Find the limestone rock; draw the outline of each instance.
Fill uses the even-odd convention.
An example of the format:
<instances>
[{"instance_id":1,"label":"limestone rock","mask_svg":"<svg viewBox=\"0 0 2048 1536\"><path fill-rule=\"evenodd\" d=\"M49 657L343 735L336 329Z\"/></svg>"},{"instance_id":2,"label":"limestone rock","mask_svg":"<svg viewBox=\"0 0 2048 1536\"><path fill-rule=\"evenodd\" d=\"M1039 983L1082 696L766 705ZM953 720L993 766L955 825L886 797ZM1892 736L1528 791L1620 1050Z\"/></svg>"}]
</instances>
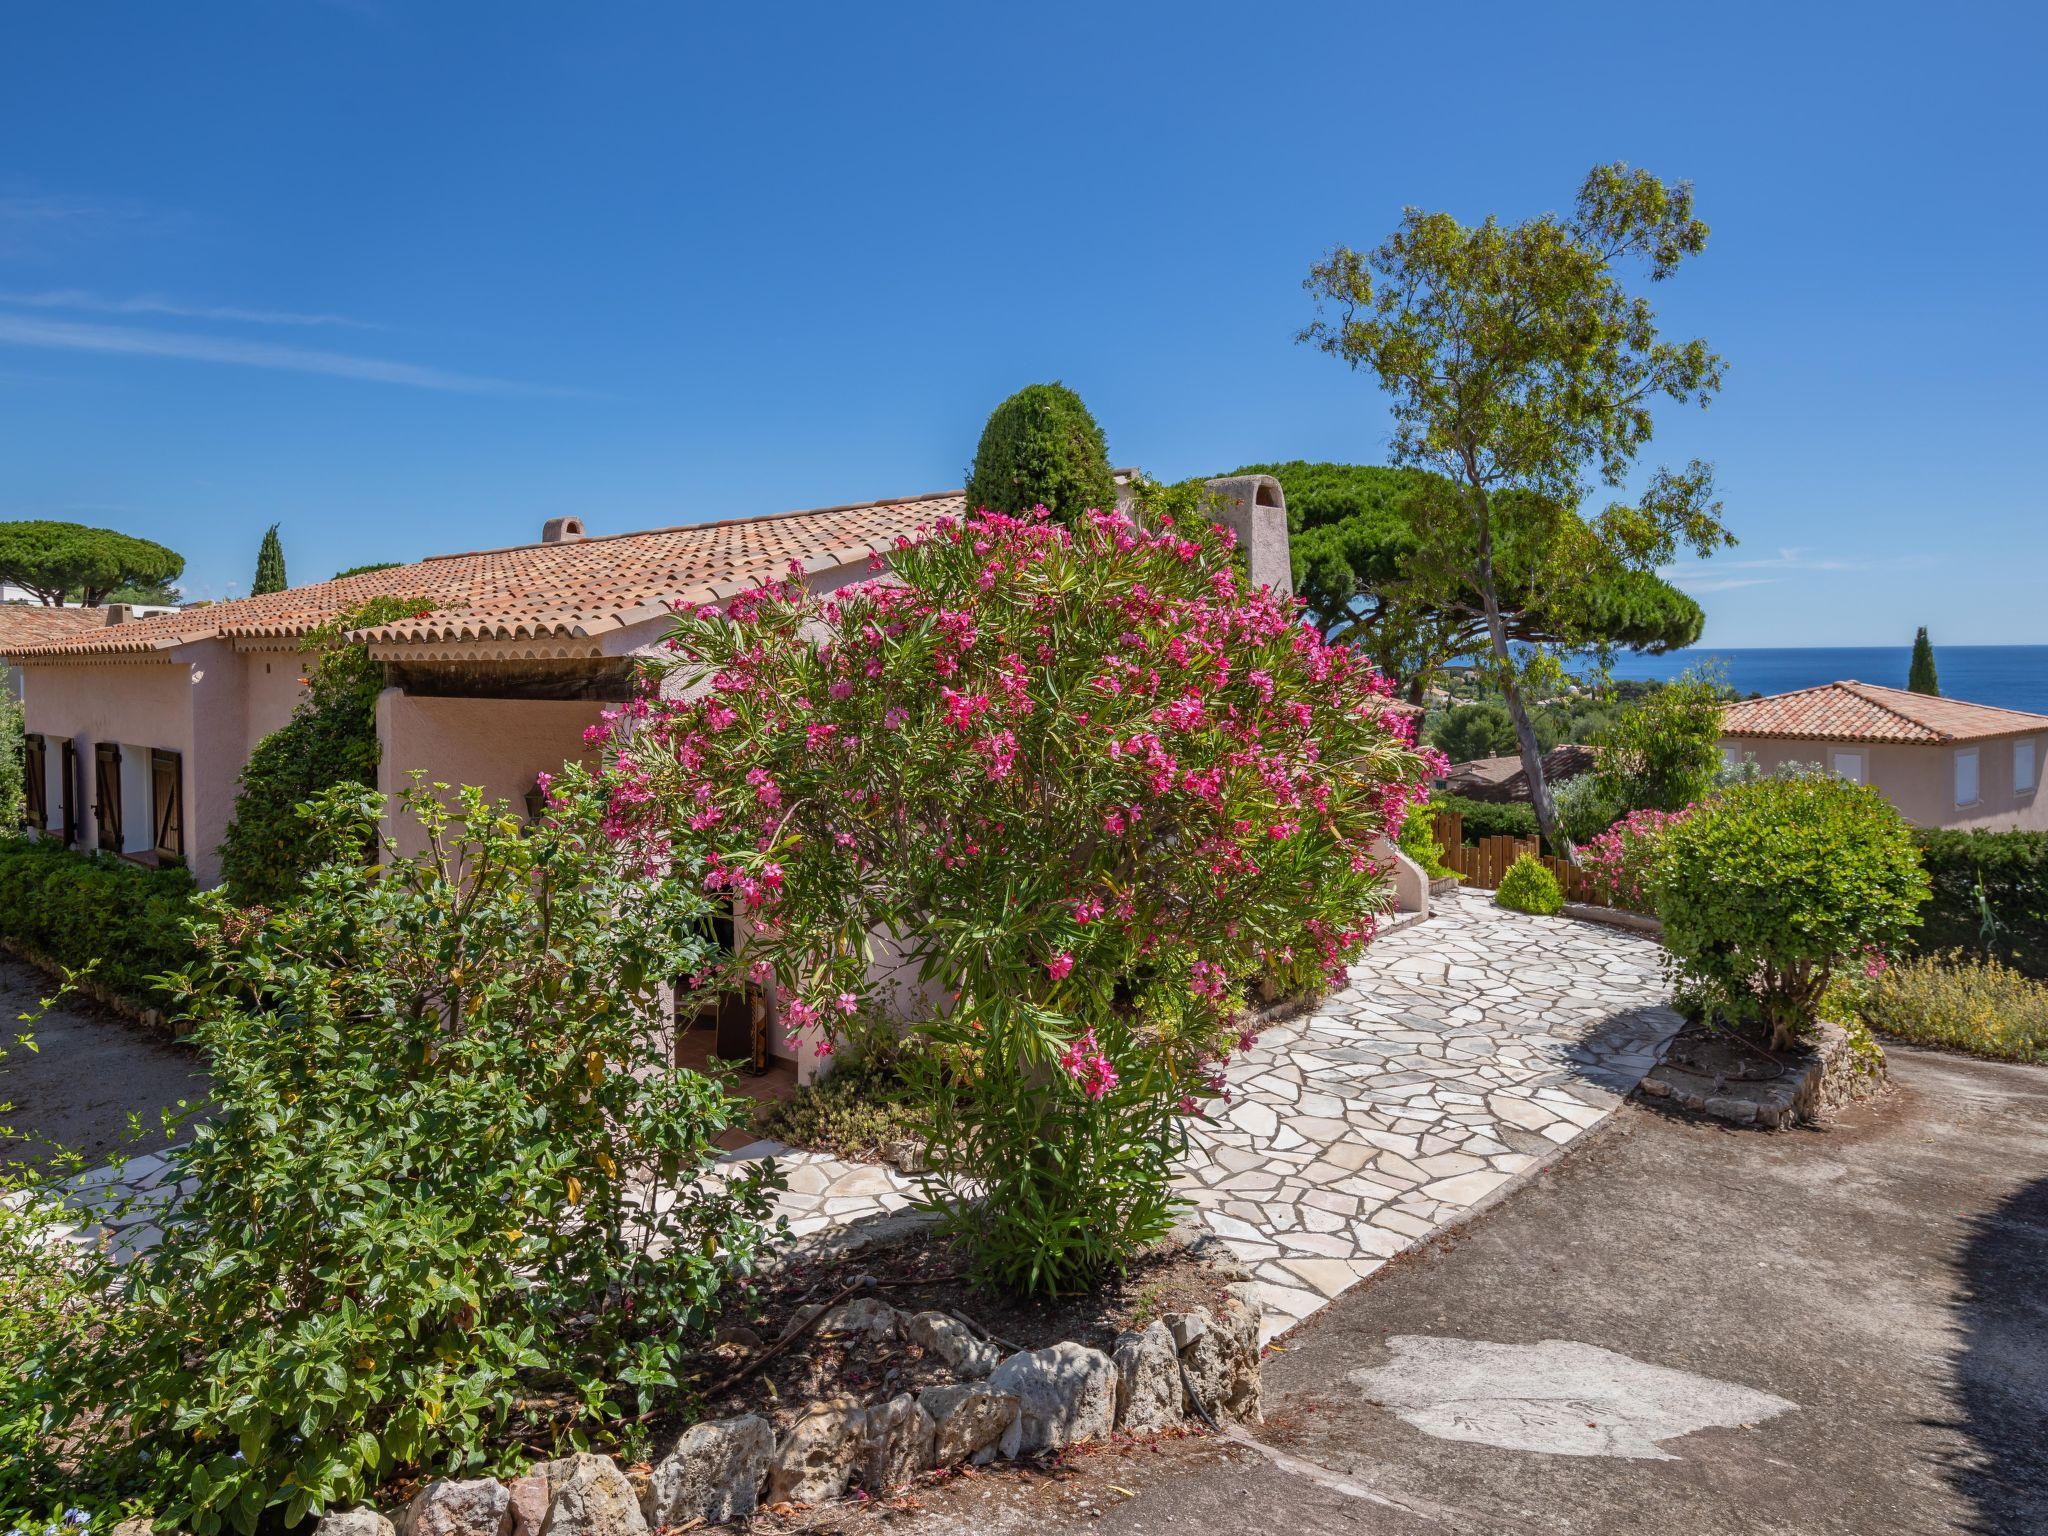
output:
<instances>
[{"instance_id":1,"label":"limestone rock","mask_svg":"<svg viewBox=\"0 0 2048 1536\"><path fill-rule=\"evenodd\" d=\"M919 1395L919 1402L935 1423L934 1465L947 1468L964 1461L981 1466L996 1459L1001 1438L1018 1418L1019 1406L1016 1396L992 1388L985 1380L971 1383L926 1387Z\"/></svg>"},{"instance_id":2,"label":"limestone rock","mask_svg":"<svg viewBox=\"0 0 2048 1536\"><path fill-rule=\"evenodd\" d=\"M152 1536L154 1521L151 1517L141 1516L117 1523L112 1529L110 1536Z\"/></svg>"},{"instance_id":3,"label":"limestone rock","mask_svg":"<svg viewBox=\"0 0 2048 1536\"><path fill-rule=\"evenodd\" d=\"M1128 1434L1150 1433L1177 1426L1183 1419L1183 1396L1178 1353L1173 1334L1163 1320L1156 1320L1141 1331L1124 1333L1118 1340L1112 1355L1117 1369L1117 1426Z\"/></svg>"},{"instance_id":4,"label":"limestone rock","mask_svg":"<svg viewBox=\"0 0 2048 1536\"><path fill-rule=\"evenodd\" d=\"M815 1503L841 1495L851 1479L863 1445L864 1411L843 1399L814 1406L784 1436L770 1464L766 1488L766 1500Z\"/></svg>"},{"instance_id":5,"label":"limestone rock","mask_svg":"<svg viewBox=\"0 0 2048 1536\"><path fill-rule=\"evenodd\" d=\"M1225 1288L1225 1301L1214 1314L1199 1313L1203 1326L1192 1331L1191 1342L1181 1350L1180 1361L1186 1371L1188 1391L1215 1417L1257 1422L1260 1414L1259 1326L1261 1309L1256 1286L1238 1282ZM1196 1414L1194 1401L1188 1401L1187 1412Z\"/></svg>"},{"instance_id":6,"label":"limestone rock","mask_svg":"<svg viewBox=\"0 0 2048 1536\"><path fill-rule=\"evenodd\" d=\"M970 1380L984 1379L1001 1359L1001 1352L993 1345L975 1335L966 1325L945 1313L933 1310L917 1313L905 1322L903 1332L906 1339L939 1356L957 1376Z\"/></svg>"},{"instance_id":7,"label":"limestone rock","mask_svg":"<svg viewBox=\"0 0 2048 1536\"><path fill-rule=\"evenodd\" d=\"M991 1388L1017 1397L1019 1414L1000 1440L1000 1454L1007 1459L1056 1449L1086 1440L1106 1438L1115 1429L1116 1367L1106 1354L1070 1341L1046 1348L1014 1354L1000 1363L987 1380Z\"/></svg>"},{"instance_id":8,"label":"limestone rock","mask_svg":"<svg viewBox=\"0 0 2048 1536\"><path fill-rule=\"evenodd\" d=\"M399 1536L503 1536L509 1529L509 1491L496 1478L462 1480L444 1479L427 1483L406 1506L398 1522Z\"/></svg>"},{"instance_id":9,"label":"limestone rock","mask_svg":"<svg viewBox=\"0 0 2048 1536\"><path fill-rule=\"evenodd\" d=\"M331 1512L322 1516L314 1527L313 1536L395 1536L395 1528L390 1520L372 1507ZM115 1528L115 1536L149 1536L148 1522L144 1522L140 1532L128 1530L134 1522L124 1522Z\"/></svg>"},{"instance_id":10,"label":"limestone rock","mask_svg":"<svg viewBox=\"0 0 2048 1536\"><path fill-rule=\"evenodd\" d=\"M624 1472L608 1457L585 1452L547 1462L533 1470L547 1479L550 1502L538 1536L645 1536L647 1526L638 1495Z\"/></svg>"},{"instance_id":11,"label":"limestone rock","mask_svg":"<svg viewBox=\"0 0 2048 1536\"><path fill-rule=\"evenodd\" d=\"M643 1508L649 1525L657 1528L685 1524L697 1518L712 1526L751 1514L776 1450L774 1431L764 1418L752 1414L694 1426L684 1434L670 1454L654 1467Z\"/></svg>"},{"instance_id":12,"label":"limestone rock","mask_svg":"<svg viewBox=\"0 0 2048 1536\"><path fill-rule=\"evenodd\" d=\"M819 1324L816 1331L820 1336L855 1336L885 1341L899 1336L901 1314L887 1303L873 1297L852 1297L833 1306Z\"/></svg>"},{"instance_id":13,"label":"limestone rock","mask_svg":"<svg viewBox=\"0 0 2048 1536\"><path fill-rule=\"evenodd\" d=\"M876 1493L908 1483L917 1474L934 1466L936 1429L933 1418L910 1393L902 1393L885 1403L868 1408L863 1415L862 1446L857 1470L862 1487Z\"/></svg>"},{"instance_id":14,"label":"limestone rock","mask_svg":"<svg viewBox=\"0 0 2048 1536\"><path fill-rule=\"evenodd\" d=\"M548 1479L543 1473L530 1472L507 1483L509 1497L508 1528L511 1536L538 1536L546 1517L550 1494Z\"/></svg>"}]
</instances>

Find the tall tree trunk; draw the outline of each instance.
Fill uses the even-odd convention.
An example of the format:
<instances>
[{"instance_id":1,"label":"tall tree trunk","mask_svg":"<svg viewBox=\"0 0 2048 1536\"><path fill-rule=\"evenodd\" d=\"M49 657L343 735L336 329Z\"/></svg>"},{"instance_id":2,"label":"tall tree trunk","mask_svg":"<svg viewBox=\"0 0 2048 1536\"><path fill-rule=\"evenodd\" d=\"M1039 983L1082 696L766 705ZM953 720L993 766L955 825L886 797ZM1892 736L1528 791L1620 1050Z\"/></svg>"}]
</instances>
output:
<instances>
[{"instance_id":1,"label":"tall tree trunk","mask_svg":"<svg viewBox=\"0 0 2048 1536\"><path fill-rule=\"evenodd\" d=\"M1558 830L1554 800L1544 774L1542 754L1511 659L1508 634L1497 595L1486 493L1474 486L1477 557L1476 584L1482 599L1486 626L1501 688L1509 711L1540 831L1549 845L1575 864L1577 855Z\"/></svg>"}]
</instances>

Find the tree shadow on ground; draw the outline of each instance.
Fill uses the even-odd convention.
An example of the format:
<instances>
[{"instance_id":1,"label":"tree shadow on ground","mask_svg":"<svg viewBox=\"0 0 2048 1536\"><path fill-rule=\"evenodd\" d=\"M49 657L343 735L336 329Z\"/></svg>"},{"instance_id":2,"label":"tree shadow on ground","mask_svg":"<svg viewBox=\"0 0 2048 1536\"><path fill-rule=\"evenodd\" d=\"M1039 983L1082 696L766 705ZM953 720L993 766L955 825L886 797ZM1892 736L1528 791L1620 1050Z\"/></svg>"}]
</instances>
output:
<instances>
[{"instance_id":1,"label":"tree shadow on ground","mask_svg":"<svg viewBox=\"0 0 2048 1536\"><path fill-rule=\"evenodd\" d=\"M2048 1530L2048 1177L2026 1184L1991 1211L1968 1219L1968 1235L1955 1260L1963 1294L1954 1320L1959 1343L1955 1360L1957 1419L1944 1426L1967 1439L1970 1450L1945 1458L1944 1477L1973 1507L1972 1531L2005 1536L2015 1532Z\"/></svg>"}]
</instances>

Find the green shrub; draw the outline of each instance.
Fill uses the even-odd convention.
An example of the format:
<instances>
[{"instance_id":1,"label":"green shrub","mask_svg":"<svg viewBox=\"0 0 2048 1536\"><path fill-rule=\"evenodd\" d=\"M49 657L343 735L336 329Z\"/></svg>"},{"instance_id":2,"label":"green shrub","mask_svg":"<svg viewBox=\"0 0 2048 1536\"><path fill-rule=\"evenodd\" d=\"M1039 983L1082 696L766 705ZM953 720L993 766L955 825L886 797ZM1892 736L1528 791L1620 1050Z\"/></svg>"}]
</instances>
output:
<instances>
[{"instance_id":1,"label":"green shrub","mask_svg":"<svg viewBox=\"0 0 2048 1536\"><path fill-rule=\"evenodd\" d=\"M1454 794L1446 794L1439 797L1441 809L1460 814L1463 840L1470 845L1485 837L1501 835L1524 839L1535 839L1539 829L1533 806L1523 802L1493 802L1481 801Z\"/></svg>"},{"instance_id":2,"label":"green shrub","mask_svg":"<svg viewBox=\"0 0 2048 1536\"><path fill-rule=\"evenodd\" d=\"M1996 958L2027 975L2048 980L2048 833L1924 830L1916 834L1933 890L1915 947L1919 953L1930 954L1961 948Z\"/></svg>"},{"instance_id":3,"label":"green shrub","mask_svg":"<svg viewBox=\"0 0 2048 1536\"><path fill-rule=\"evenodd\" d=\"M1561 910L1564 900L1563 892L1555 875L1533 856L1524 853L1513 862L1503 876L1496 895L1496 904L1511 910L1536 915L1554 915Z\"/></svg>"},{"instance_id":4,"label":"green shrub","mask_svg":"<svg viewBox=\"0 0 2048 1536\"><path fill-rule=\"evenodd\" d=\"M806 1150L819 1151L860 1161L886 1160L903 1147L919 1142L918 1092L905 1071L905 1045L887 1025L875 1023L853 1043L836 1051L833 1070L816 1084L799 1088L791 1099L772 1106L760 1120L761 1134Z\"/></svg>"},{"instance_id":5,"label":"green shrub","mask_svg":"<svg viewBox=\"0 0 2048 1536\"><path fill-rule=\"evenodd\" d=\"M1887 953L1905 940L1928 890L1909 829L1883 796L1869 787L1827 777L1765 780L1724 789L1663 829L1652 878L1652 896L1681 983L1736 1020L1762 1023L1776 1048L1789 1047L1813 1020L1818 1002L1838 968Z\"/></svg>"},{"instance_id":6,"label":"green shrub","mask_svg":"<svg viewBox=\"0 0 2048 1536\"><path fill-rule=\"evenodd\" d=\"M1581 773L1554 786L1553 795L1559 829L1573 844L1584 844L1599 836L1630 810L1612 784L1593 773Z\"/></svg>"},{"instance_id":7,"label":"green shrub","mask_svg":"<svg viewBox=\"0 0 2048 1536\"><path fill-rule=\"evenodd\" d=\"M1594 737L1596 777L1607 801L1618 807L1616 815L1635 810L1678 811L1711 791L1723 766L1719 748L1721 718L1728 691L1718 678L1689 672L1676 681L1651 692L1611 716Z\"/></svg>"},{"instance_id":8,"label":"green shrub","mask_svg":"<svg viewBox=\"0 0 2048 1536\"><path fill-rule=\"evenodd\" d=\"M257 743L241 773L233 816L220 847L222 882L238 904L276 906L295 898L308 871L346 851L317 846L298 807L323 791L345 784L375 786L380 754L375 725L375 704L383 685L383 669L362 645L347 643L345 633L422 611L417 600L380 596L313 632L306 645L312 655L306 693L289 722Z\"/></svg>"},{"instance_id":9,"label":"green shrub","mask_svg":"<svg viewBox=\"0 0 2048 1536\"><path fill-rule=\"evenodd\" d=\"M1882 969L1863 986L1857 1011L1870 1028L1908 1043L1952 1049L1994 1059L2048 1064L2048 984L2028 977L1992 958L1957 953L1946 956L1919 957Z\"/></svg>"},{"instance_id":10,"label":"green shrub","mask_svg":"<svg viewBox=\"0 0 2048 1536\"><path fill-rule=\"evenodd\" d=\"M1442 802L1434 799L1426 804L1414 806L1403 823L1396 843L1432 880L1445 878L1455 873L1443 860L1444 851L1434 837L1434 821Z\"/></svg>"},{"instance_id":11,"label":"green shrub","mask_svg":"<svg viewBox=\"0 0 2048 1536\"><path fill-rule=\"evenodd\" d=\"M70 850L51 840L0 836L0 935L69 970L90 970L91 980L139 1006L164 1007L170 996L151 979L188 964L195 956L187 928L192 915L192 878L183 868L148 868L108 855Z\"/></svg>"},{"instance_id":12,"label":"green shrub","mask_svg":"<svg viewBox=\"0 0 2048 1536\"><path fill-rule=\"evenodd\" d=\"M992 412L981 435L965 494L968 507L1018 515L1042 504L1059 520L1071 523L1089 509L1113 510L1117 496L1103 433L1077 394L1058 382L1026 386L999 404Z\"/></svg>"},{"instance_id":13,"label":"green shrub","mask_svg":"<svg viewBox=\"0 0 2048 1536\"><path fill-rule=\"evenodd\" d=\"M664 979L705 961L704 901L690 883L657 879L613 853L581 774L569 774L550 824L534 829L472 788L453 814L417 791L407 797L436 851L381 867L342 862L314 872L301 899L277 911L235 909L217 892L201 898L203 957L181 989L213 1079L212 1108L171 1162L194 1187L158 1245L121 1271L118 1307L89 1349L60 1338L33 1352L11 1390L40 1397L52 1439L76 1459L80 1502L139 1498L165 1530L284 1529L312 1513L359 1503L380 1483L415 1473L471 1475L590 1441L644 1453L635 1421L653 1408L734 1278L757 1263L776 1175L749 1171L715 1189L700 1183L733 1107L717 1081L669 1067L660 1034ZM353 847L381 810L381 796L344 788L312 808L334 847Z\"/></svg>"},{"instance_id":14,"label":"green shrub","mask_svg":"<svg viewBox=\"0 0 2048 1536\"><path fill-rule=\"evenodd\" d=\"M9 835L22 825L25 814L25 739L21 706L4 687L0 685L0 836Z\"/></svg>"}]
</instances>

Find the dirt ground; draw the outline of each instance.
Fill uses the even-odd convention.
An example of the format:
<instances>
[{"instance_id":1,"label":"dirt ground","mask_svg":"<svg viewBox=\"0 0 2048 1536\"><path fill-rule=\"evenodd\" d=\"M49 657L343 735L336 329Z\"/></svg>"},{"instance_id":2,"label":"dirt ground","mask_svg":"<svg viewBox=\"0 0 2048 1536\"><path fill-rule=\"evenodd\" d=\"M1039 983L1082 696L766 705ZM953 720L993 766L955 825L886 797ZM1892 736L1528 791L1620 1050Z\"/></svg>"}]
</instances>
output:
<instances>
[{"instance_id":1,"label":"dirt ground","mask_svg":"<svg viewBox=\"0 0 2048 1536\"><path fill-rule=\"evenodd\" d=\"M1631 1107L1544 1175L1461 1230L1388 1268L1290 1335L1266 1363L1263 1451L1203 1438L1078 1454L1057 1467L931 1485L892 1506L818 1513L809 1529L908 1536L1060 1532L1425 1533L1983 1533L2048 1532L2048 1071L1893 1048L1894 1091L1824 1129L1764 1134Z\"/></svg>"},{"instance_id":2,"label":"dirt ground","mask_svg":"<svg viewBox=\"0 0 2048 1536\"><path fill-rule=\"evenodd\" d=\"M0 1102L12 1101L14 1108L4 1119L31 1141L23 1154L32 1162L48 1163L53 1146L76 1150L88 1167L162 1148L167 1142L160 1114L183 1099L202 1101L210 1090L206 1075L193 1050L81 999L69 999L45 1013L39 1004L52 988L48 978L30 966L0 956L0 1028L5 1028L7 1059L0 1066ZM13 1037L25 1031L33 1036L36 1050L19 1047ZM130 1114L136 1117L139 1133L131 1133ZM22 1014L40 1015L21 1023Z\"/></svg>"}]
</instances>

